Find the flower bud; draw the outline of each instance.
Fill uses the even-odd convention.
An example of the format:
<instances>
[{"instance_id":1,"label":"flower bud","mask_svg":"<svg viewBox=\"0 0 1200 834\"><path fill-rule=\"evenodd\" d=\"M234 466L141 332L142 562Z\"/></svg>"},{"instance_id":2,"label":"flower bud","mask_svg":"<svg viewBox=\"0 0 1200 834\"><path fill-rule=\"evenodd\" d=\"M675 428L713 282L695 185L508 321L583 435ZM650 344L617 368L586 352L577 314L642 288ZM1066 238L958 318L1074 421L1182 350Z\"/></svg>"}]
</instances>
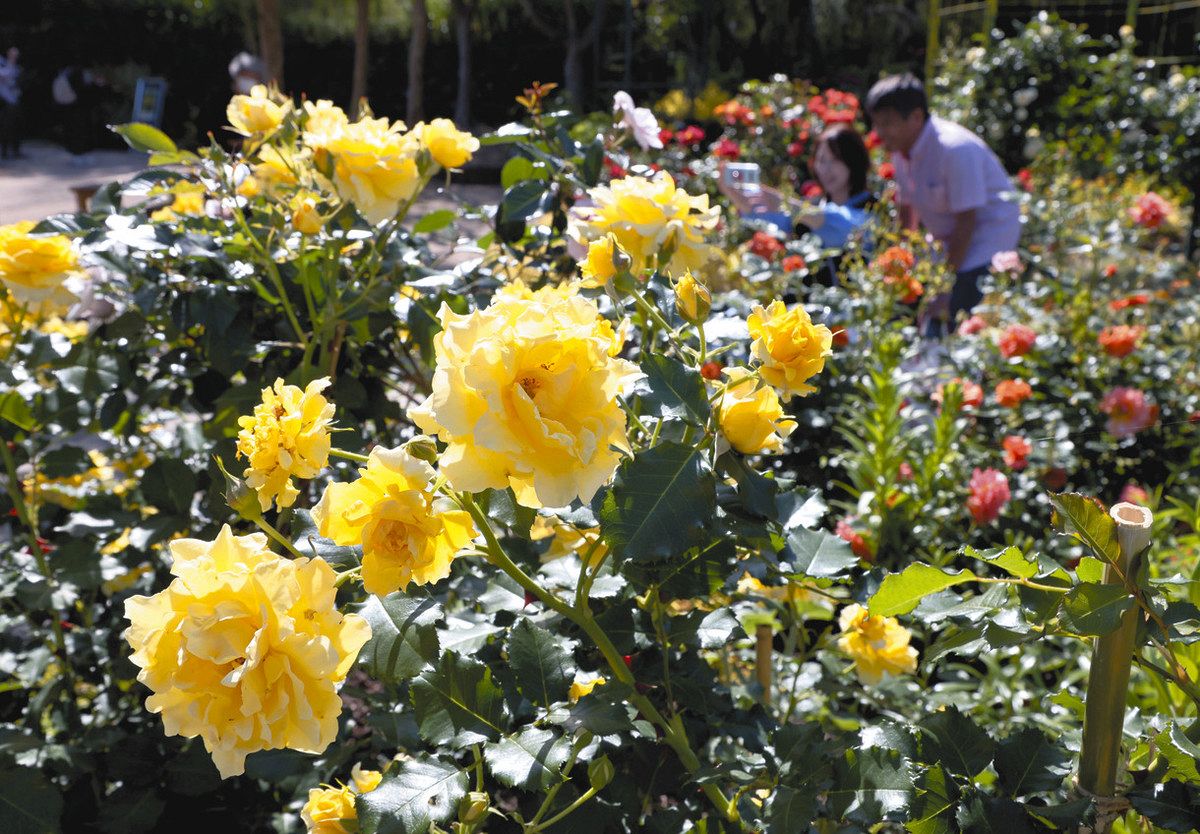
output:
<instances>
[{"instance_id":1,"label":"flower bud","mask_svg":"<svg viewBox=\"0 0 1200 834\"><path fill-rule=\"evenodd\" d=\"M606 755L601 757L590 762L588 768L588 775L590 786L597 790L601 790L609 784L614 777L615 771L614 767Z\"/></svg>"},{"instance_id":2,"label":"flower bud","mask_svg":"<svg viewBox=\"0 0 1200 834\"><path fill-rule=\"evenodd\" d=\"M478 824L489 811L490 802L488 793L474 791L469 793L459 805L459 821L464 825L469 826Z\"/></svg>"},{"instance_id":3,"label":"flower bud","mask_svg":"<svg viewBox=\"0 0 1200 834\"><path fill-rule=\"evenodd\" d=\"M695 280L691 273L687 270L675 285L676 301L677 312L686 320L697 325L707 319L711 308L711 294L705 286Z\"/></svg>"},{"instance_id":4,"label":"flower bud","mask_svg":"<svg viewBox=\"0 0 1200 834\"><path fill-rule=\"evenodd\" d=\"M219 457L213 457L226 482L225 498L230 508L234 510L242 520L253 521L262 517L262 511L256 491L248 487L243 480L230 474L225 468Z\"/></svg>"},{"instance_id":5,"label":"flower bud","mask_svg":"<svg viewBox=\"0 0 1200 834\"><path fill-rule=\"evenodd\" d=\"M292 215L291 220L292 227L303 234L312 235L318 233L323 226L325 221L316 208L317 199L314 195L301 193L297 195L291 202Z\"/></svg>"},{"instance_id":6,"label":"flower bud","mask_svg":"<svg viewBox=\"0 0 1200 834\"><path fill-rule=\"evenodd\" d=\"M405 443L404 447L410 455L418 459L431 463L436 464L439 455L434 439L426 435L418 435Z\"/></svg>"}]
</instances>

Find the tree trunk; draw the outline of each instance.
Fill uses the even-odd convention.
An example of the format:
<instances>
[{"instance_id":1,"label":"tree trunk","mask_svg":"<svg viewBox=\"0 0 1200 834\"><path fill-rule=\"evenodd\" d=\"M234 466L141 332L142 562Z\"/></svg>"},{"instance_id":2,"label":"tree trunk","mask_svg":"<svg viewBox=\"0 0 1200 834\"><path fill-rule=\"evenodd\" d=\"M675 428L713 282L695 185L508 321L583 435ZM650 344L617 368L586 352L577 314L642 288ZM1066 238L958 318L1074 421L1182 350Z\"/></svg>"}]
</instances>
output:
<instances>
[{"instance_id":1,"label":"tree trunk","mask_svg":"<svg viewBox=\"0 0 1200 834\"><path fill-rule=\"evenodd\" d=\"M471 18L474 11L474 4L468 0L452 0L457 48L458 63L457 74L457 90L453 118L458 128L469 131L471 120L470 102L471 98Z\"/></svg>"},{"instance_id":2,"label":"tree trunk","mask_svg":"<svg viewBox=\"0 0 1200 834\"><path fill-rule=\"evenodd\" d=\"M566 25L566 47L563 68L563 77L564 87L570 106L577 110L581 110L583 98L583 77L581 55L584 45L580 41L574 5L574 0L563 0Z\"/></svg>"},{"instance_id":3,"label":"tree trunk","mask_svg":"<svg viewBox=\"0 0 1200 834\"><path fill-rule=\"evenodd\" d=\"M367 84L369 49L370 0L356 0L356 19L354 43L354 58L350 104L350 113L359 115L361 101L367 94Z\"/></svg>"},{"instance_id":4,"label":"tree trunk","mask_svg":"<svg viewBox=\"0 0 1200 834\"><path fill-rule=\"evenodd\" d=\"M406 120L410 126L424 119L423 96L424 66L425 55L429 32L429 20L426 0L412 0L412 29L409 46Z\"/></svg>"},{"instance_id":5,"label":"tree trunk","mask_svg":"<svg viewBox=\"0 0 1200 834\"><path fill-rule=\"evenodd\" d=\"M257 0L257 21L259 40L259 52L268 73L268 81L272 81L282 88L284 83L284 49L279 0Z\"/></svg>"}]
</instances>

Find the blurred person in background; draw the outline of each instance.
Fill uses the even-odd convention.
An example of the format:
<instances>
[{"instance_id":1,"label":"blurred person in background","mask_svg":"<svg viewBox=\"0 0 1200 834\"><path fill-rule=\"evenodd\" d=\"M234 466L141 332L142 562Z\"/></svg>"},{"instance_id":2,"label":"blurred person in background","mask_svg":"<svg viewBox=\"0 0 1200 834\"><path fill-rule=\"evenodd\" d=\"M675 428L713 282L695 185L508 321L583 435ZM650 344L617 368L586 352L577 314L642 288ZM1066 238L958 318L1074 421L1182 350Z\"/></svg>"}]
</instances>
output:
<instances>
[{"instance_id":1,"label":"blurred person in background","mask_svg":"<svg viewBox=\"0 0 1200 834\"><path fill-rule=\"evenodd\" d=\"M264 62L258 57L247 52L241 52L230 61L228 69L234 94L248 95L254 86L266 83L267 71Z\"/></svg>"},{"instance_id":2,"label":"blurred person in background","mask_svg":"<svg viewBox=\"0 0 1200 834\"><path fill-rule=\"evenodd\" d=\"M14 46L8 49L6 54L0 58L0 159L13 158L20 158L20 130L21 68L19 64L19 49Z\"/></svg>"}]
</instances>

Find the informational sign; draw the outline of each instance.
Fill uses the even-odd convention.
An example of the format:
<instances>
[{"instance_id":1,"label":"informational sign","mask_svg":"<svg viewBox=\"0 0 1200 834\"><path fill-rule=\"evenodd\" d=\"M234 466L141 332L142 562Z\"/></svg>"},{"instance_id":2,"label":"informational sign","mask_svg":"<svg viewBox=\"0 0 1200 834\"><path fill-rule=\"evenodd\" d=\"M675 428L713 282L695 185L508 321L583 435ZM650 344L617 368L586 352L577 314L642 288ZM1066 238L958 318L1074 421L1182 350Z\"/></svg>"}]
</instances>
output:
<instances>
[{"instance_id":1,"label":"informational sign","mask_svg":"<svg viewBox=\"0 0 1200 834\"><path fill-rule=\"evenodd\" d=\"M160 125L163 113L168 85L165 79L158 77L143 77L138 79L135 90L132 118L132 122L140 122L156 126Z\"/></svg>"}]
</instances>

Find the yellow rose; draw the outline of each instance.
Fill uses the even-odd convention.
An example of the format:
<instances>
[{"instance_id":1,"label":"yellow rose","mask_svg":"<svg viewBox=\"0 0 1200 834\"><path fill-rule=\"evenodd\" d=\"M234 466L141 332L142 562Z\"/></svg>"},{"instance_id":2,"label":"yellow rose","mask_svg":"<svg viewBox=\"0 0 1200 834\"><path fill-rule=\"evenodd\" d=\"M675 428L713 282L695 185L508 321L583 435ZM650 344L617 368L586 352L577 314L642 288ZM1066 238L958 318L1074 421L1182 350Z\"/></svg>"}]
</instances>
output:
<instances>
[{"instance_id":1,"label":"yellow rose","mask_svg":"<svg viewBox=\"0 0 1200 834\"><path fill-rule=\"evenodd\" d=\"M297 153L289 148L280 148L270 145L264 145L258 151L258 162L252 167L254 177L268 194L273 193L281 186L293 186L299 184L301 177L307 173L308 159L301 153Z\"/></svg>"},{"instance_id":2,"label":"yellow rose","mask_svg":"<svg viewBox=\"0 0 1200 834\"><path fill-rule=\"evenodd\" d=\"M602 287L614 278L618 271L617 262L621 260L628 261L628 257L620 248L612 234L605 235L589 243L586 258L580 265L581 280L579 285L586 288L595 288Z\"/></svg>"},{"instance_id":3,"label":"yellow rose","mask_svg":"<svg viewBox=\"0 0 1200 834\"><path fill-rule=\"evenodd\" d=\"M909 645L911 634L892 617L868 616L867 608L855 603L844 607L838 619L843 634L838 638L838 647L853 659L858 678L865 684L875 684L880 682L884 676L915 672L917 651Z\"/></svg>"},{"instance_id":4,"label":"yellow rose","mask_svg":"<svg viewBox=\"0 0 1200 834\"><path fill-rule=\"evenodd\" d=\"M324 225L325 220L316 208L320 198L310 192L300 192L295 195L289 204L292 211L291 224L295 230L304 234L313 235L318 233Z\"/></svg>"},{"instance_id":5,"label":"yellow rose","mask_svg":"<svg viewBox=\"0 0 1200 834\"><path fill-rule=\"evenodd\" d=\"M35 223L26 221L0 227L0 282L18 305L31 307L40 315L64 311L79 299L63 286L64 281L79 270L79 262L69 239L62 235L30 235Z\"/></svg>"},{"instance_id":6,"label":"yellow rose","mask_svg":"<svg viewBox=\"0 0 1200 834\"><path fill-rule=\"evenodd\" d=\"M798 426L794 420L786 419L778 396L772 388L760 385L747 369L734 367L723 371L729 379L719 405L719 422L722 432L736 450L745 454L783 451L783 440Z\"/></svg>"},{"instance_id":7,"label":"yellow rose","mask_svg":"<svg viewBox=\"0 0 1200 834\"><path fill-rule=\"evenodd\" d=\"M480 147L479 140L469 133L459 131L450 119L440 118L427 123L418 123L413 130L435 161L444 168L458 168L465 164Z\"/></svg>"},{"instance_id":8,"label":"yellow rose","mask_svg":"<svg viewBox=\"0 0 1200 834\"><path fill-rule=\"evenodd\" d=\"M404 133L404 125L399 122L390 125L386 118L365 118L332 130L322 136L304 134L319 154L327 154L332 162L332 184L341 198L354 204L371 223L379 223L395 215L403 203L414 197L422 181L417 164L417 155L421 148L419 140L411 133Z\"/></svg>"},{"instance_id":9,"label":"yellow rose","mask_svg":"<svg viewBox=\"0 0 1200 834\"><path fill-rule=\"evenodd\" d=\"M677 310L684 319L694 324L699 324L707 318L711 308L711 293L704 285L696 281L691 272L687 271L675 284Z\"/></svg>"},{"instance_id":10,"label":"yellow rose","mask_svg":"<svg viewBox=\"0 0 1200 834\"><path fill-rule=\"evenodd\" d=\"M153 222L168 222L176 219L180 216L198 216L204 214L205 204L205 194L202 189L192 188L186 188L175 192L173 202L168 206L155 211L148 218Z\"/></svg>"},{"instance_id":11,"label":"yellow rose","mask_svg":"<svg viewBox=\"0 0 1200 834\"><path fill-rule=\"evenodd\" d=\"M223 778L243 773L245 756L258 750L287 748L319 754L337 737L341 702L338 689L370 635L368 623L356 614L341 615L335 606L335 572L323 559L284 559L269 550L264 534L236 537L226 524L213 542L186 538L170 543L173 579L168 588L152 596L133 596L125 602L125 613L131 624L124 635L133 649L131 661L141 669L137 679L154 692L146 701L148 711L162 714L166 734L202 738Z\"/></svg>"},{"instance_id":12,"label":"yellow rose","mask_svg":"<svg viewBox=\"0 0 1200 834\"><path fill-rule=\"evenodd\" d=\"M355 802L355 792L348 786L336 787L324 786L309 790L308 798L301 811L301 817L306 827L306 834L347 834L358 829L356 823L350 830L343 826L343 821L357 822Z\"/></svg>"},{"instance_id":13,"label":"yellow rose","mask_svg":"<svg viewBox=\"0 0 1200 834\"><path fill-rule=\"evenodd\" d=\"M331 446L330 427L336 409L320 393L332 383L327 377L310 382L303 391L277 378L273 387L263 389L261 403L255 407L253 415L240 417L236 454L247 459L248 465L243 475L248 486L257 491L262 511L268 510L273 502L280 508L292 506L299 493L290 478L312 479L326 466Z\"/></svg>"},{"instance_id":14,"label":"yellow rose","mask_svg":"<svg viewBox=\"0 0 1200 834\"><path fill-rule=\"evenodd\" d=\"M752 340L751 355L762 364L758 372L766 382L776 388L785 402L794 395L804 396L817 390L813 385L805 384L807 380L823 370L826 358L832 354L832 333L826 326L813 324L807 312L799 305L788 310L781 301L775 300L766 310L756 305L747 321Z\"/></svg>"},{"instance_id":15,"label":"yellow rose","mask_svg":"<svg viewBox=\"0 0 1200 834\"><path fill-rule=\"evenodd\" d=\"M363 545L362 575L364 588L370 593L382 596L398 589L405 590L411 582L421 585L437 582L449 575L451 562L457 552L477 534L469 513L456 509L450 499L438 497L431 485L434 469L401 447L394 449L373 449L356 482L330 484L312 513L320 534L342 545Z\"/></svg>"},{"instance_id":16,"label":"yellow rose","mask_svg":"<svg viewBox=\"0 0 1200 834\"><path fill-rule=\"evenodd\" d=\"M544 563L571 555L577 556L581 559L587 559L590 566L595 567L603 561L607 552L607 547L600 535L600 527L581 528L562 520L556 516L548 516L537 515L529 532L531 540L536 541L551 539L548 550L541 556L540 561Z\"/></svg>"},{"instance_id":17,"label":"yellow rose","mask_svg":"<svg viewBox=\"0 0 1200 834\"><path fill-rule=\"evenodd\" d=\"M227 106L226 114L231 127L238 133L245 136L264 133L274 130L281 122L286 111L284 107L272 100L270 92L265 85L254 85L249 95L234 95Z\"/></svg>"},{"instance_id":18,"label":"yellow rose","mask_svg":"<svg viewBox=\"0 0 1200 834\"><path fill-rule=\"evenodd\" d=\"M246 175L236 187L235 191L237 195L248 199L258 195L262 190L258 181L253 175Z\"/></svg>"},{"instance_id":19,"label":"yellow rose","mask_svg":"<svg viewBox=\"0 0 1200 834\"><path fill-rule=\"evenodd\" d=\"M41 332L49 334L59 334L73 342L78 341L86 337L89 331L89 326L87 321L66 321L56 315L41 323L39 328Z\"/></svg>"},{"instance_id":20,"label":"yellow rose","mask_svg":"<svg viewBox=\"0 0 1200 834\"><path fill-rule=\"evenodd\" d=\"M705 235L713 230L719 220L720 208L710 205L706 194L693 197L677 187L669 174L661 172L655 179L629 176L589 190L595 209L576 212L572 217L570 234L578 240L592 240L611 232L621 246L632 258L636 269L652 267L660 253L670 251L671 257L665 268L674 274L701 267L709 256L712 248L705 242Z\"/></svg>"},{"instance_id":21,"label":"yellow rose","mask_svg":"<svg viewBox=\"0 0 1200 834\"><path fill-rule=\"evenodd\" d=\"M571 685L569 692L569 699L572 703L576 702L581 698L591 694L595 687L605 685L607 680L603 677L596 677L589 679L576 679Z\"/></svg>"},{"instance_id":22,"label":"yellow rose","mask_svg":"<svg viewBox=\"0 0 1200 834\"><path fill-rule=\"evenodd\" d=\"M426 434L436 434L448 447L438 465L455 489L471 492L512 486L519 503L527 507L566 506L577 498L585 503L610 479L621 458L611 447L627 449L626 417L617 400L641 375L634 364L614 357L625 339L603 318L593 302L578 295L576 286L544 287L535 292L520 284L509 284L497 292L488 308L460 316L443 303L438 316L443 329L434 339L436 363L431 396L408 414Z\"/></svg>"},{"instance_id":23,"label":"yellow rose","mask_svg":"<svg viewBox=\"0 0 1200 834\"><path fill-rule=\"evenodd\" d=\"M375 770L369 770L363 769L360 763L356 763L352 768L351 773L352 784L357 793L364 794L372 791L379 786L382 780L383 776L382 772Z\"/></svg>"},{"instance_id":24,"label":"yellow rose","mask_svg":"<svg viewBox=\"0 0 1200 834\"><path fill-rule=\"evenodd\" d=\"M350 123L347 115L342 109L328 100L319 100L315 102L308 101L304 102L305 119L303 133L304 143L311 147L321 147Z\"/></svg>"}]
</instances>

